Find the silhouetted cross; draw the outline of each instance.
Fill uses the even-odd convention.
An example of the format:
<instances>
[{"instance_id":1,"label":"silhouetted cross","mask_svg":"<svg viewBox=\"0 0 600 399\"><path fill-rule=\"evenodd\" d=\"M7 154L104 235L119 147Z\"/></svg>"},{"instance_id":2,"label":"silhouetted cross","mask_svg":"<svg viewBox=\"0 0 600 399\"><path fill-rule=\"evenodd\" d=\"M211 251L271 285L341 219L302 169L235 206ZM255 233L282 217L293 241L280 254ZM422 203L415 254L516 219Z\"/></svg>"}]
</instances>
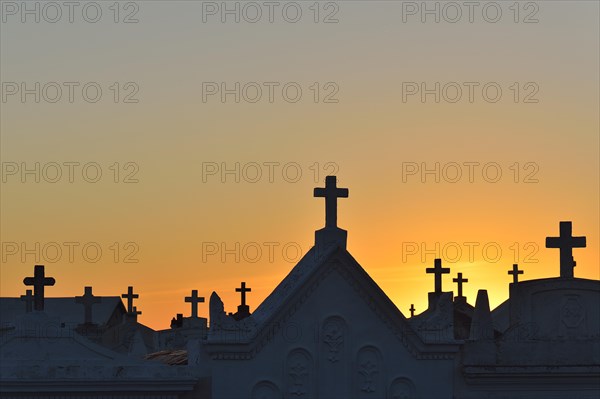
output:
<instances>
[{"instance_id":1,"label":"silhouetted cross","mask_svg":"<svg viewBox=\"0 0 600 399\"><path fill-rule=\"evenodd\" d=\"M518 275L523 274L524 274L524 271L518 269L518 264L513 264L513 269L508 271L509 276L510 275L513 275L513 283L518 283Z\"/></svg>"},{"instance_id":2,"label":"silhouetted cross","mask_svg":"<svg viewBox=\"0 0 600 399\"><path fill-rule=\"evenodd\" d=\"M325 228L337 228L337 198L347 198L349 195L349 190L345 188L337 188L336 181L336 176L327 176L326 181L325 188L314 188L314 197L324 197L326 206L326 221Z\"/></svg>"},{"instance_id":3,"label":"silhouetted cross","mask_svg":"<svg viewBox=\"0 0 600 399\"><path fill-rule=\"evenodd\" d=\"M560 277L574 277L574 268L576 264L571 253L573 248L581 248L586 247L586 236L578 237L572 237L572 222L568 221L561 221L559 226L560 232L560 237L546 237L546 248L560 248Z\"/></svg>"},{"instance_id":4,"label":"silhouetted cross","mask_svg":"<svg viewBox=\"0 0 600 399\"><path fill-rule=\"evenodd\" d=\"M455 278L454 277L453 282L456 282L458 286L458 297L463 297L463 283L469 282L468 281L468 279L463 279L462 274L463 273L457 273L457 278Z\"/></svg>"},{"instance_id":5,"label":"silhouetted cross","mask_svg":"<svg viewBox=\"0 0 600 399\"><path fill-rule=\"evenodd\" d=\"M84 305L84 324L91 324L93 319L92 316L92 307L94 304L101 303L101 297L97 297L93 295L92 291L92 287L85 287L83 296L75 296L75 302Z\"/></svg>"},{"instance_id":6,"label":"silhouetted cross","mask_svg":"<svg viewBox=\"0 0 600 399\"><path fill-rule=\"evenodd\" d=\"M33 303L34 297L32 294L32 290L26 290L26 294L25 295L21 295L20 298L21 300L26 302L26 312L28 313L32 311L33 307Z\"/></svg>"},{"instance_id":7,"label":"silhouetted cross","mask_svg":"<svg viewBox=\"0 0 600 399\"><path fill-rule=\"evenodd\" d=\"M191 303L191 317L193 318L197 318L198 316L198 303L202 303L206 301L204 297L198 297L198 290L192 290L191 296L189 297L185 297L185 302L187 302Z\"/></svg>"},{"instance_id":8,"label":"silhouetted cross","mask_svg":"<svg viewBox=\"0 0 600 399\"><path fill-rule=\"evenodd\" d=\"M434 278L435 283L434 285L435 289L435 293L442 293L442 274L450 274L450 268L442 268L442 264L441 259L434 259L434 268L427 268L426 273L435 275L435 280Z\"/></svg>"},{"instance_id":9,"label":"silhouetted cross","mask_svg":"<svg viewBox=\"0 0 600 399\"><path fill-rule=\"evenodd\" d=\"M137 307L136 309L133 305L133 300L139 298L139 294L134 294L133 291L133 287L129 285L127 294L122 294L121 298L127 298L127 312L131 314L137 312ZM140 313L142 312L138 313L136 314L142 314Z\"/></svg>"},{"instance_id":10,"label":"silhouetted cross","mask_svg":"<svg viewBox=\"0 0 600 399\"><path fill-rule=\"evenodd\" d=\"M246 306L246 292L251 292L251 288L246 288L246 283L244 282L242 282L240 288L236 288L236 292L240 292L241 294L241 306Z\"/></svg>"},{"instance_id":11,"label":"silhouetted cross","mask_svg":"<svg viewBox=\"0 0 600 399\"><path fill-rule=\"evenodd\" d=\"M34 277L28 277L23 280L23 284L34 287L34 309L37 311L44 311L44 286L53 286L55 283L55 279L51 277L45 277L45 270L43 265L35 265L34 270Z\"/></svg>"},{"instance_id":12,"label":"silhouetted cross","mask_svg":"<svg viewBox=\"0 0 600 399\"><path fill-rule=\"evenodd\" d=\"M414 304L411 304L411 306L409 310L410 310L411 316L412 317L414 317L414 313L416 309L415 310Z\"/></svg>"}]
</instances>

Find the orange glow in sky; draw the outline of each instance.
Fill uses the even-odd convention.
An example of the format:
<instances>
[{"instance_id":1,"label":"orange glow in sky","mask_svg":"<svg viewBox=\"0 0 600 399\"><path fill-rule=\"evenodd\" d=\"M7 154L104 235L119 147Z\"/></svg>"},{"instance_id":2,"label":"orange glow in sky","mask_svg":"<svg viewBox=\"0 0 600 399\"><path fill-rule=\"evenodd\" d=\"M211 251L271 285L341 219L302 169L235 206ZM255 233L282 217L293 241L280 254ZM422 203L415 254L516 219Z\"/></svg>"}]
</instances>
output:
<instances>
[{"instance_id":1,"label":"orange glow in sky","mask_svg":"<svg viewBox=\"0 0 600 399\"><path fill-rule=\"evenodd\" d=\"M349 188L349 198L339 199L338 225L348 231L348 250L406 316L412 303L419 313L427 307L427 292L433 290L433 277L424 272L439 256L452 271L443 277L443 289L457 291L452 279L460 272L469 280L463 291L472 304L479 289L488 289L492 307L507 299L512 263L518 263L524 280L559 276L559 250L545 248L545 237L558 235L559 221L573 221L573 235L587 236L587 247L574 249L576 278L600 279L599 150L598 2L538 2L537 22L523 23L527 15L508 8L496 24L477 17L474 22L421 22L419 16L403 18L401 2L355 2L340 2L335 22L323 23L327 9L316 18L308 8L300 22L224 22L211 15L204 21L200 2L141 2L136 23L115 23L113 14L97 23L21 23L19 18L2 22L0 40L2 94L0 132L2 166L0 295L7 298L24 294L23 278L32 275L34 264L44 264L57 285L46 289L47 296L77 296L91 284L95 295L116 296L134 285L141 322L157 329L166 328L177 312L189 316L190 308L183 298L195 290L208 301L199 305L200 316L207 317L210 293L216 290L232 313L241 300L235 290L243 280L251 287L247 302L253 311L314 244L314 231L325 225L324 199L312 198L313 188L323 186L326 175L337 174L339 187ZM92 98L99 87L103 95Z\"/></svg>"}]
</instances>

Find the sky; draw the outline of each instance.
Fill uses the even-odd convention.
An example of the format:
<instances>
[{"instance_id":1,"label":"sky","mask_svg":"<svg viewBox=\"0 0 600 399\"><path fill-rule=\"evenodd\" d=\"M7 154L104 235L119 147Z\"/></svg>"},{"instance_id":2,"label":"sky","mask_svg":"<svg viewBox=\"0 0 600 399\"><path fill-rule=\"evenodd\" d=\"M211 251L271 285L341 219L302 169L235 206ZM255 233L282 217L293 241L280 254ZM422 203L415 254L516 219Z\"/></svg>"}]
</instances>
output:
<instances>
[{"instance_id":1,"label":"sky","mask_svg":"<svg viewBox=\"0 0 600 399\"><path fill-rule=\"evenodd\" d=\"M576 278L600 279L599 159L599 5L596 1L472 2L335 1L288 2L114 1L74 2L71 9L60 2L1 2L0 36L0 155L2 159L0 296L15 297L26 291L21 279L32 275L34 264L44 264L57 285L46 289L47 296L75 296L91 285L96 295L115 296L134 286L141 322L157 329L167 328L176 313L191 313L183 298L196 288L207 302L199 305L199 316L208 317L208 298L216 290L232 313L241 300L235 290L243 280L252 290L246 297L253 311L314 244L314 232L325 223L324 199L312 197L314 187L323 187L326 174L337 174L338 186L349 188L349 198L339 199L338 225L348 231L348 250L406 316L412 303L419 313L427 308L427 292L433 291L433 277L424 272L440 256L452 272L443 279L444 290L457 290L451 279L460 271L468 280L463 291L472 304L479 289L487 289L494 307L508 298L509 270L515 262L525 273L521 280L559 276L559 250L545 248L545 237L558 235L559 221L573 221L573 235L587 236L587 247L574 250Z\"/></svg>"}]
</instances>

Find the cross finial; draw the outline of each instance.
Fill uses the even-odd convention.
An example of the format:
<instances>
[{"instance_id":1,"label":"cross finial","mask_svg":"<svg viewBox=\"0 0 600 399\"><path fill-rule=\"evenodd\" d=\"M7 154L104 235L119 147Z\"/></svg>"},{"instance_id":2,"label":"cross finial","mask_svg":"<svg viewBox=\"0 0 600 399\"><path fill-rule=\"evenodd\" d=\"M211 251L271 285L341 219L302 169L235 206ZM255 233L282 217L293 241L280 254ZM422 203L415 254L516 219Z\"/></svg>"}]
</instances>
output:
<instances>
[{"instance_id":1,"label":"cross finial","mask_svg":"<svg viewBox=\"0 0 600 399\"><path fill-rule=\"evenodd\" d=\"M27 289L25 295L21 295L20 298L21 300L26 302L26 312L28 313L32 311L33 307L34 296L32 294L32 290Z\"/></svg>"},{"instance_id":2,"label":"cross finial","mask_svg":"<svg viewBox=\"0 0 600 399\"><path fill-rule=\"evenodd\" d=\"M513 264L513 266L512 270L509 270L508 273L509 275L513 275L513 283L516 284L518 283L518 275L523 274L524 274L524 271L518 269L518 264Z\"/></svg>"},{"instance_id":3,"label":"cross finial","mask_svg":"<svg viewBox=\"0 0 600 399\"><path fill-rule=\"evenodd\" d=\"M235 289L236 291L241 293L241 305L242 307L246 306L246 292L251 292L251 288L246 288L246 282L241 282L241 287Z\"/></svg>"},{"instance_id":4,"label":"cross finial","mask_svg":"<svg viewBox=\"0 0 600 399\"><path fill-rule=\"evenodd\" d=\"M463 279L462 274L463 273L457 273L457 278L455 278L454 277L453 282L456 282L458 286L458 293L457 297L461 298L465 298L463 296L463 283L469 282L468 281L468 279Z\"/></svg>"},{"instance_id":5,"label":"cross finial","mask_svg":"<svg viewBox=\"0 0 600 399\"><path fill-rule=\"evenodd\" d=\"M136 313L137 312L137 308L133 306L133 300L139 298L139 294L134 294L132 285L128 287L128 291L126 294L122 294L121 297L127 299L127 313L132 314ZM142 312L138 313L136 314L142 314L140 313Z\"/></svg>"},{"instance_id":6,"label":"cross finial","mask_svg":"<svg viewBox=\"0 0 600 399\"><path fill-rule=\"evenodd\" d=\"M324 197L326 206L326 221L325 228L337 228L337 198L348 198L349 194L349 190L346 188L337 188L336 182L337 180L336 176L327 176L326 181L325 188L314 188L314 197Z\"/></svg>"},{"instance_id":7,"label":"cross finial","mask_svg":"<svg viewBox=\"0 0 600 399\"><path fill-rule=\"evenodd\" d=\"M574 277L574 268L576 264L571 253L573 248L581 248L586 247L586 236L576 237L572 237L572 221L561 221L559 225L560 233L560 237L546 237L546 248L560 248L560 277L565 278L570 278Z\"/></svg>"},{"instance_id":8,"label":"cross finial","mask_svg":"<svg viewBox=\"0 0 600 399\"><path fill-rule=\"evenodd\" d=\"M192 290L191 295L192 296L186 297L185 298L185 302L187 302L191 303L191 317L193 318L197 318L198 316L198 303L202 303L206 301L204 297L198 297L198 290Z\"/></svg>"},{"instance_id":9,"label":"cross finial","mask_svg":"<svg viewBox=\"0 0 600 399\"><path fill-rule=\"evenodd\" d=\"M246 283L241 281L241 287L234 290L241 293L241 305L238 305L238 310L234 317L236 320L240 320L250 315L250 309L246 302L246 292L251 292L251 289L246 287Z\"/></svg>"},{"instance_id":10,"label":"cross finial","mask_svg":"<svg viewBox=\"0 0 600 399\"><path fill-rule=\"evenodd\" d=\"M427 268L425 273L434 274L435 278L434 281L435 293L438 294L442 293L442 274L450 274L450 268L443 268L441 259L434 259L434 268Z\"/></svg>"},{"instance_id":11,"label":"cross finial","mask_svg":"<svg viewBox=\"0 0 600 399\"><path fill-rule=\"evenodd\" d=\"M91 324L93 320L92 315L92 307L94 304L101 303L101 297L97 297L93 295L92 291L92 287L86 286L84 289L84 296L75 296L75 302L84 305L84 324Z\"/></svg>"},{"instance_id":12,"label":"cross finial","mask_svg":"<svg viewBox=\"0 0 600 399\"><path fill-rule=\"evenodd\" d=\"M55 283L55 279L51 277L45 277L45 269L43 265L35 265L34 270L34 277L27 277L22 281L25 285L34 287L34 309L37 311L44 311L44 290L45 286L53 286Z\"/></svg>"},{"instance_id":13,"label":"cross finial","mask_svg":"<svg viewBox=\"0 0 600 399\"><path fill-rule=\"evenodd\" d=\"M411 316L412 317L414 317L414 313L416 309L415 310L414 304L411 304L411 307L409 308Z\"/></svg>"}]
</instances>

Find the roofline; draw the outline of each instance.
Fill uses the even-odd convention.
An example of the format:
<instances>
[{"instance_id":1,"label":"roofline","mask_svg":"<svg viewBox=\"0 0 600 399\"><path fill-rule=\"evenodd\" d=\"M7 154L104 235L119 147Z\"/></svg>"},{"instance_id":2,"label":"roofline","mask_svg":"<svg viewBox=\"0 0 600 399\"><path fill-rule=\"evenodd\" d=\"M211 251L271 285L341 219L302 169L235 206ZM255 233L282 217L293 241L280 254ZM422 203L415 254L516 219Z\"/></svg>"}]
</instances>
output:
<instances>
[{"instance_id":1,"label":"roofline","mask_svg":"<svg viewBox=\"0 0 600 399\"><path fill-rule=\"evenodd\" d=\"M388 320L383 320L387 325L413 356L417 358L430 358L434 359L447 358L453 358L460 348L460 342L452 343L447 342L439 343L425 343L404 317L399 309L346 249L337 246L335 250L331 250L326 257L320 259L311 276L301 284L291 296L287 298L279 308L280 312L273 314L258 326L255 334L249 336L247 342L235 342L209 343L205 346L209 354L215 359L251 359L262 349L279 329L284 320L296 312L289 304L299 299L299 295L307 285L315 282L316 276L320 275L323 271L314 272L320 269L333 258L338 257L343 259L353 267L346 269L352 273L358 273L362 275L356 281L363 281L365 285L377 293L373 298L377 301L379 306L388 309L393 316ZM375 312L379 317L384 318L382 312Z\"/></svg>"}]
</instances>

